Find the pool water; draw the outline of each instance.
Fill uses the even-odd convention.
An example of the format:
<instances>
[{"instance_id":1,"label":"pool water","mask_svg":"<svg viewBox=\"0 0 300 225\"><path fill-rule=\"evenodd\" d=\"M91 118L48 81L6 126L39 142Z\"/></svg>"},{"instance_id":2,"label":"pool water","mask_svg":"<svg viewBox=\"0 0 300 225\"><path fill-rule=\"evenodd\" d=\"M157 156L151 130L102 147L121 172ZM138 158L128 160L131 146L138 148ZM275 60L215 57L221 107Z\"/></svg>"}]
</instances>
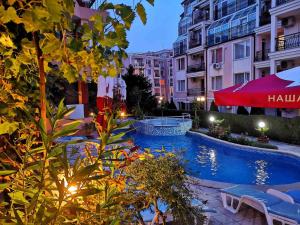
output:
<instances>
[{"instance_id":1,"label":"pool water","mask_svg":"<svg viewBox=\"0 0 300 225\"><path fill-rule=\"evenodd\" d=\"M143 148L150 148L153 150L161 149L163 145L168 151L179 150L184 150L183 155L183 162L188 174L199 178L223 182L242 184L269 184L273 185L300 182L300 159L295 157L278 153L273 153L258 151L241 147L224 144L198 135L190 134L183 136L151 136L135 133L130 134L135 143Z\"/></svg>"}]
</instances>

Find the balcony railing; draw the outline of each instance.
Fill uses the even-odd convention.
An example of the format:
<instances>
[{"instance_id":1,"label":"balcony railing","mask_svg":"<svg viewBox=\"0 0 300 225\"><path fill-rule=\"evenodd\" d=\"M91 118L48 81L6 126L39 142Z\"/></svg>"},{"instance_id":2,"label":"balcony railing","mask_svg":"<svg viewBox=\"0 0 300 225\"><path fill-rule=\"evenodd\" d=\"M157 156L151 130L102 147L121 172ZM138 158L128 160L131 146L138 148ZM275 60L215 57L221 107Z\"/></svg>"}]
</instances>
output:
<instances>
[{"instance_id":1,"label":"balcony railing","mask_svg":"<svg viewBox=\"0 0 300 225\"><path fill-rule=\"evenodd\" d=\"M197 39L199 40L190 40L189 43L189 49L191 49L197 47L201 45L201 40Z\"/></svg>"},{"instance_id":2,"label":"balcony railing","mask_svg":"<svg viewBox=\"0 0 300 225\"><path fill-rule=\"evenodd\" d=\"M199 14L197 15L198 14L194 15L193 19L193 23L194 25L201 22L209 20L209 14L205 15L207 14Z\"/></svg>"},{"instance_id":3,"label":"balcony railing","mask_svg":"<svg viewBox=\"0 0 300 225\"><path fill-rule=\"evenodd\" d=\"M240 37L245 36L249 34L254 31L255 27L255 21L250 21L252 22L248 22L248 23L237 26L231 28L231 39L234 39Z\"/></svg>"},{"instance_id":4,"label":"balcony railing","mask_svg":"<svg viewBox=\"0 0 300 225\"><path fill-rule=\"evenodd\" d=\"M195 88L191 89L188 89L187 94L189 96L201 96L205 95L205 90L201 88Z\"/></svg>"},{"instance_id":5,"label":"balcony railing","mask_svg":"<svg viewBox=\"0 0 300 225\"><path fill-rule=\"evenodd\" d=\"M246 23L238 26L232 27L229 29L214 34L208 35L207 41L207 45L210 46L221 43L238 38L254 33L255 25L255 21L251 21L251 22Z\"/></svg>"},{"instance_id":6,"label":"balcony railing","mask_svg":"<svg viewBox=\"0 0 300 225\"><path fill-rule=\"evenodd\" d=\"M142 62L138 62L133 64L135 65L133 66L140 67L144 67L145 64Z\"/></svg>"},{"instance_id":7,"label":"balcony railing","mask_svg":"<svg viewBox=\"0 0 300 225\"><path fill-rule=\"evenodd\" d=\"M276 38L276 50L279 51L284 51L284 50L296 48L300 47L300 32L292 34L283 36Z\"/></svg>"},{"instance_id":8,"label":"balcony railing","mask_svg":"<svg viewBox=\"0 0 300 225\"><path fill-rule=\"evenodd\" d=\"M276 3L277 6L288 3L289 2L294 1L292 0L277 0Z\"/></svg>"},{"instance_id":9,"label":"balcony railing","mask_svg":"<svg viewBox=\"0 0 300 225\"><path fill-rule=\"evenodd\" d=\"M205 71L205 65L206 64L203 63L199 64L189 65L187 68L187 73L192 73L196 72Z\"/></svg>"},{"instance_id":10,"label":"balcony railing","mask_svg":"<svg viewBox=\"0 0 300 225\"><path fill-rule=\"evenodd\" d=\"M270 53L270 49L267 49L263 51L257 51L255 57L255 61L257 62L269 60L269 58L268 54Z\"/></svg>"},{"instance_id":11,"label":"balcony railing","mask_svg":"<svg viewBox=\"0 0 300 225\"><path fill-rule=\"evenodd\" d=\"M177 56L185 54L187 49L186 46L181 46L183 47L174 48L174 56Z\"/></svg>"}]
</instances>

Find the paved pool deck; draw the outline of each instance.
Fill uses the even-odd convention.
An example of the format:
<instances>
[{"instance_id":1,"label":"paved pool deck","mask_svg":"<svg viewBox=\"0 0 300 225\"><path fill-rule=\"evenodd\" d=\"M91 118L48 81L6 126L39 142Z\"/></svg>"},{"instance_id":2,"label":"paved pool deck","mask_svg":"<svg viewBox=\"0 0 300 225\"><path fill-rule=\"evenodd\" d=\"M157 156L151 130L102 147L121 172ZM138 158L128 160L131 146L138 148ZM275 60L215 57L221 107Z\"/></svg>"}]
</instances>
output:
<instances>
[{"instance_id":1,"label":"paved pool deck","mask_svg":"<svg viewBox=\"0 0 300 225\"><path fill-rule=\"evenodd\" d=\"M235 184L218 182L206 180L201 180L197 178L192 177L188 177L187 185L193 196L198 200L207 201L206 206L212 209L216 210L216 213L210 213L210 221L209 225L268 225L264 214L248 206L244 205L243 204L239 211L236 215L227 210L223 208L220 193L220 189L232 186ZM265 191L269 188L278 189L276 190L285 191L293 189L300 189L300 182L298 183L283 185L276 185L272 186L266 185L256 186L254 187ZM248 186L254 186L253 184Z\"/></svg>"},{"instance_id":2,"label":"paved pool deck","mask_svg":"<svg viewBox=\"0 0 300 225\"><path fill-rule=\"evenodd\" d=\"M273 140L270 140L269 144L277 146L278 148L279 149L283 151L292 153L296 154L300 156L300 145L294 145L286 143ZM202 133L207 133L208 131L209 130L205 128L201 128L197 130ZM256 141L257 138L252 136L247 136L247 138L253 141ZM241 134L231 133L232 136L237 138L241 136Z\"/></svg>"}]
</instances>

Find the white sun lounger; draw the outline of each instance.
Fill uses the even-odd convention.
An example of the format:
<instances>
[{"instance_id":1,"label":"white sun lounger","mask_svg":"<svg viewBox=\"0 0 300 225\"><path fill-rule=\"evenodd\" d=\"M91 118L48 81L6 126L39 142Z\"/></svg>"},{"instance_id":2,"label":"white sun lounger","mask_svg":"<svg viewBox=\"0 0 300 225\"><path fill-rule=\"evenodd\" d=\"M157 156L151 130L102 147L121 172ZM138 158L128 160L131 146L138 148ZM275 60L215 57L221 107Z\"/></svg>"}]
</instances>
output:
<instances>
[{"instance_id":1,"label":"white sun lounger","mask_svg":"<svg viewBox=\"0 0 300 225\"><path fill-rule=\"evenodd\" d=\"M267 193L257 189L238 185L239 186L235 186L221 190L221 195L222 201L224 208L225 208L233 213L237 213L239 210L242 204L248 205L265 214L268 224L269 225L279 224L284 225L300 225L300 205L294 203L291 197L284 193L274 190L269 190Z\"/></svg>"}]
</instances>

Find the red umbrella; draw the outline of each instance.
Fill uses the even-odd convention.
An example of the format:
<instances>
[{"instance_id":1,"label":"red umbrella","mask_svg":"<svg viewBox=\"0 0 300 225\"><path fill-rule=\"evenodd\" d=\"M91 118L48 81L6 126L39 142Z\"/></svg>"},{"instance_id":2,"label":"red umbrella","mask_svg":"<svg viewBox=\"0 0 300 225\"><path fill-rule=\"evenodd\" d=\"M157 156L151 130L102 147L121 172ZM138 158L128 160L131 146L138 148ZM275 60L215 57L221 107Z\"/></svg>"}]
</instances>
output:
<instances>
[{"instance_id":1,"label":"red umbrella","mask_svg":"<svg viewBox=\"0 0 300 225\"><path fill-rule=\"evenodd\" d=\"M259 79L253 80L243 84L238 84L234 86L214 92L215 101L216 105L221 106L242 106L251 107L274 108L300 108L300 67L295 67L295 68L271 75Z\"/></svg>"}]
</instances>

